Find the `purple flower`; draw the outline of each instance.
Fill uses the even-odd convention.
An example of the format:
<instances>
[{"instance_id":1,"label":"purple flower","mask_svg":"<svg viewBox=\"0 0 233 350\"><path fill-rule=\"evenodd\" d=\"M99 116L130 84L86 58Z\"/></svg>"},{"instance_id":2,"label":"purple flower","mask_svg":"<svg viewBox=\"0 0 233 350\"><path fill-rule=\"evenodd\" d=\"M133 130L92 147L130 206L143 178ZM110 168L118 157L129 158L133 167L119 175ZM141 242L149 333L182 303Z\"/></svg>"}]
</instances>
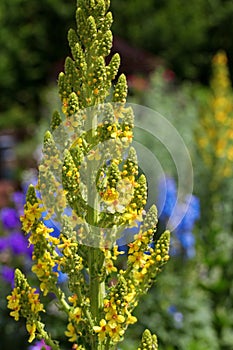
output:
<instances>
[{"instance_id":1,"label":"purple flower","mask_svg":"<svg viewBox=\"0 0 233 350\"><path fill-rule=\"evenodd\" d=\"M27 254L28 252L28 244L25 238L21 232L12 232L9 236L8 242L9 240L9 246L14 254L18 255L21 254Z\"/></svg>"},{"instance_id":2,"label":"purple flower","mask_svg":"<svg viewBox=\"0 0 233 350\"><path fill-rule=\"evenodd\" d=\"M28 350L51 350L51 347L47 345L46 345L44 340L39 340L41 341L36 341L33 345L28 348Z\"/></svg>"},{"instance_id":3,"label":"purple flower","mask_svg":"<svg viewBox=\"0 0 233 350\"><path fill-rule=\"evenodd\" d=\"M6 229L14 229L20 226L20 221L16 210L13 208L5 207L7 208L3 208L0 212L0 219L2 222L3 227Z\"/></svg>"},{"instance_id":4,"label":"purple flower","mask_svg":"<svg viewBox=\"0 0 233 350\"><path fill-rule=\"evenodd\" d=\"M12 200L16 208L19 215L22 215L23 214L24 206L26 199L26 197L22 192L18 191L17 191L12 194Z\"/></svg>"},{"instance_id":5,"label":"purple flower","mask_svg":"<svg viewBox=\"0 0 233 350\"><path fill-rule=\"evenodd\" d=\"M11 268L11 267L4 265L3 264L1 271L1 275L2 279L11 284L12 287L14 287L14 269Z\"/></svg>"}]
</instances>

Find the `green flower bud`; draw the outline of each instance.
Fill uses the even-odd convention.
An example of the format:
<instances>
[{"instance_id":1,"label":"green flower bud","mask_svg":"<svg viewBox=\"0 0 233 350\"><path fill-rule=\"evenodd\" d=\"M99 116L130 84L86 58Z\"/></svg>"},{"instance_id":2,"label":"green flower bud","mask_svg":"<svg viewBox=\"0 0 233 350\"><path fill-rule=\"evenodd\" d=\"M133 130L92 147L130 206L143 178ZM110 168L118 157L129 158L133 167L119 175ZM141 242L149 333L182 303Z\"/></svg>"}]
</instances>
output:
<instances>
[{"instance_id":1,"label":"green flower bud","mask_svg":"<svg viewBox=\"0 0 233 350\"><path fill-rule=\"evenodd\" d=\"M32 184L30 184L27 191L26 200L26 204L27 202L30 203L31 205L35 205L33 204L38 203L38 200L36 195L35 188Z\"/></svg>"},{"instance_id":2,"label":"green flower bud","mask_svg":"<svg viewBox=\"0 0 233 350\"><path fill-rule=\"evenodd\" d=\"M52 131L53 131L62 123L62 119L60 113L58 111L54 111L51 122L50 126Z\"/></svg>"},{"instance_id":3,"label":"green flower bud","mask_svg":"<svg viewBox=\"0 0 233 350\"><path fill-rule=\"evenodd\" d=\"M72 92L69 96L68 101L67 112L67 116L71 116L77 113L78 113L79 109L79 101L76 93Z\"/></svg>"},{"instance_id":4,"label":"green flower bud","mask_svg":"<svg viewBox=\"0 0 233 350\"><path fill-rule=\"evenodd\" d=\"M156 226L158 221L157 214L157 209L155 205L152 205L147 213L143 223L142 230L143 231L145 231L152 228L153 230Z\"/></svg>"},{"instance_id":5,"label":"green flower bud","mask_svg":"<svg viewBox=\"0 0 233 350\"><path fill-rule=\"evenodd\" d=\"M115 87L113 95L113 102L119 102L124 104L126 102L127 92L127 83L126 78L124 74L121 74Z\"/></svg>"},{"instance_id":6,"label":"green flower bud","mask_svg":"<svg viewBox=\"0 0 233 350\"><path fill-rule=\"evenodd\" d=\"M152 335L150 331L147 329L146 329L143 334L142 338L141 345L138 349L139 350L157 350L158 348L157 338L156 335Z\"/></svg>"}]
</instances>

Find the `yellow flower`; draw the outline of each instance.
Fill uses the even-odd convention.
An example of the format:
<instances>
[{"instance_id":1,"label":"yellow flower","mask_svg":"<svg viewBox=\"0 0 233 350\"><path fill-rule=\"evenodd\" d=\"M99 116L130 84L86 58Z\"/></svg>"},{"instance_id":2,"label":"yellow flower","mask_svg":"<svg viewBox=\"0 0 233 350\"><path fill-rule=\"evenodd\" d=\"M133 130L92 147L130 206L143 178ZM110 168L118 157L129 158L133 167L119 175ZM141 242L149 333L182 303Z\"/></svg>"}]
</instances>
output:
<instances>
[{"instance_id":1,"label":"yellow flower","mask_svg":"<svg viewBox=\"0 0 233 350\"><path fill-rule=\"evenodd\" d=\"M117 269L114 265L112 259L106 258L105 261L105 265L107 273L116 272L117 272Z\"/></svg>"},{"instance_id":2,"label":"yellow flower","mask_svg":"<svg viewBox=\"0 0 233 350\"><path fill-rule=\"evenodd\" d=\"M65 335L68 337L70 342L72 342L76 341L77 337L76 333L75 328L72 323L68 323L67 327L67 331L65 331Z\"/></svg>"},{"instance_id":3,"label":"yellow flower","mask_svg":"<svg viewBox=\"0 0 233 350\"><path fill-rule=\"evenodd\" d=\"M31 305L31 309L33 313L39 313L37 312L43 311L43 305L41 302L40 304L39 295L40 294L36 293L35 294L36 288L31 288L31 289L28 294L28 298L29 302Z\"/></svg>"},{"instance_id":4,"label":"yellow flower","mask_svg":"<svg viewBox=\"0 0 233 350\"><path fill-rule=\"evenodd\" d=\"M126 223L127 221L129 225L133 227L133 226L137 226L137 221L141 221L141 215L139 214L138 213L136 209L128 208L128 212L125 212L122 216L123 219Z\"/></svg>"},{"instance_id":5,"label":"yellow flower","mask_svg":"<svg viewBox=\"0 0 233 350\"><path fill-rule=\"evenodd\" d=\"M60 249L62 249L63 254L66 256L70 256L72 255L72 251L71 249L72 247L76 247L77 245L78 244L74 242L73 243L71 238L67 239L66 237L62 236L62 239L63 243L59 244L58 247Z\"/></svg>"},{"instance_id":6,"label":"yellow flower","mask_svg":"<svg viewBox=\"0 0 233 350\"><path fill-rule=\"evenodd\" d=\"M18 293L17 288L14 288L11 294L12 295L7 296L8 304L9 305L7 305L9 309L14 310L10 312L10 314L17 322L19 319L19 313L20 307L21 309L20 302L21 295L22 294Z\"/></svg>"},{"instance_id":7,"label":"yellow flower","mask_svg":"<svg viewBox=\"0 0 233 350\"><path fill-rule=\"evenodd\" d=\"M35 244L41 241L41 237L43 237L45 239L50 239L50 233L54 231L54 229L52 228L47 228L43 223L39 223L39 224L36 228L35 232L33 232L29 238L29 242L32 244Z\"/></svg>"},{"instance_id":8,"label":"yellow flower","mask_svg":"<svg viewBox=\"0 0 233 350\"><path fill-rule=\"evenodd\" d=\"M129 324L133 324L137 322L137 318L136 317L131 315L132 314L129 314L127 320L127 322L125 323Z\"/></svg>"},{"instance_id":9,"label":"yellow flower","mask_svg":"<svg viewBox=\"0 0 233 350\"><path fill-rule=\"evenodd\" d=\"M119 194L118 193L115 188L107 188L105 192L102 197L105 202L110 204L111 203L118 199Z\"/></svg>"},{"instance_id":10,"label":"yellow flower","mask_svg":"<svg viewBox=\"0 0 233 350\"><path fill-rule=\"evenodd\" d=\"M109 335L112 339L115 343L119 342L124 333L124 331L121 327L120 325L117 325L113 327L110 327L109 331Z\"/></svg>"},{"instance_id":11,"label":"yellow flower","mask_svg":"<svg viewBox=\"0 0 233 350\"><path fill-rule=\"evenodd\" d=\"M29 324L31 323L27 323L26 326L26 328L30 336L28 340L29 344L30 343L35 339L36 325L35 323Z\"/></svg>"},{"instance_id":12,"label":"yellow flower","mask_svg":"<svg viewBox=\"0 0 233 350\"><path fill-rule=\"evenodd\" d=\"M109 330L109 328L107 324L105 319L101 319L100 324L100 326L94 326L93 328L96 333L98 333L99 340L102 341L105 339L107 331Z\"/></svg>"},{"instance_id":13,"label":"yellow flower","mask_svg":"<svg viewBox=\"0 0 233 350\"><path fill-rule=\"evenodd\" d=\"M111 328L115 328L116 327L118 323L123 323L125 321L125 317L122 315L117 314L116 310L112 308L113 309L110 309L107 313L105 317L108 322L108 324Z\"/></svg>"},{"instance_id":14,"label":"yellow flower","mask_svg":"<svg viewBox=\"0 0 233 350\"><path fill-rule=\"evenodd\" d=\"M144 267L144 265L146 262L146 261L149 257L150 256L144 253L145 252L137 251L139 252L135 252L131 255L129 255L128 260L134 264L135 265L133 265L135 269L138 269Z\"/></svg>"},{"instance_id":15,"label":"yellow flower","mask_svg":"<svg viewBox=\"0 0 233 350\"><path fill-rule=\"evenodd\" d=\"M29 203L26 204L26 207L24 211L24 215L21 216L20 219L22 223L22 229L27 233L29 233L36 220L38 220L41 216L41 214L43 210L43 208L39 207L39 202L33 204L33 205Z\"/></svg>"},{"instance_id":16,"label":"yellow flower","mask_svg":"<svg viewBox=\"0 0 233 350\"><path fill-rule=\"evenodd\" d=\"M81 320L82 311L80 307L78 307L74 308L74 310L72 312L71 311L69 315L70 319L75 320L76 323L78 324Z\"/></svg>"},{"instance_id":17,"label":"yellow flower","mask_svg":"<svg viewBox=\"0 0 233 350\"><path fill-rule=\"evenodd\" d=\"M29 233L31 230L34 224L34 221L32 221L25 217L27 216L23 215L21 217L20 215L20 220L22 223L22 229L25 233Z\"/></svg>"},{"instance_id":18,"label":"yellow flower","mask_svg":"<svg viewBox=\"0 0 233 350\"><path fill-rule=\"evenodd\" d=\"M73 304L74 305L78 304L77 303L78 298L77 294L73 294L73 295L68 297L69 302Z\"/></svg>"}]
</instances>

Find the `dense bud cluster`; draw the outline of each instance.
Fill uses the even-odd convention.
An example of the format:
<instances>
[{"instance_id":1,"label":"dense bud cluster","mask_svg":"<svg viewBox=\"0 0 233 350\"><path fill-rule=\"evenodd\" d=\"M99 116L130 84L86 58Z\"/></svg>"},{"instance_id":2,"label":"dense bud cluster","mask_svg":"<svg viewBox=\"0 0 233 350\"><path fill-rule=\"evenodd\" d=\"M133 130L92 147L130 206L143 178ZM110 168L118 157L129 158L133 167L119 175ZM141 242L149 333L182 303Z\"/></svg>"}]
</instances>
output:
<instances>
[{"instance_id":1,"label":"dense bud cluster","mask_svg":"<svg viewBox=\"0 0 233 350\"><path fill-rule=\"evenodd\" d=\"M125 105L127 94L127 83L124 75L119 76L113 88L112 84L117 75L120 62L119 54L115 54L107 66L104 59L110 52L112 41L111 25L113 17L108 10L110 3L106 0L79 0L76 14L78 31L70 30L68 36L72 57L66 59L64 72L59 75L59 93L61 97L63 116L58 112L54 113L51 124L51 132L47 131L44 138L43 157L40 167L38 188L40 192L39 198L34 187L29 187L24 214L21 219L24 231L29 235L29 244L33 245L33 270L40 283L40 289L44 296L51 292L56 296L60 312L66 313L67 327L64 334L73 345L74 349L110 350L115 348L117 343L122 340L128 325L138 321L132 314L142 294L146 292L168 259L169 241L169 233L165 231L156 242L153 235L157 222L157 210L153 205L146 214L145 207L147 200L147 182L144 174L139 174L136 151L132 146L134 118L132 109ZM17 320L21 316L26 318L26 325L31 341L36 337L41 338L53 349L60 349L58 345L47 332L38 314L45 309L39 301L39 297L21 273L17 271L15 281L16 287L8 298L12 316ZM140 349L156 349L156 337L145 331ZM66 274L67 282L64 289L59 284L59 273ZM129 239L125 235L126 229L137 228L137 233ZM123 254L119 247L121 238L128 254ZM53 229L46 226L46 218L55 224Z\"/></svg>"}]
</instances>

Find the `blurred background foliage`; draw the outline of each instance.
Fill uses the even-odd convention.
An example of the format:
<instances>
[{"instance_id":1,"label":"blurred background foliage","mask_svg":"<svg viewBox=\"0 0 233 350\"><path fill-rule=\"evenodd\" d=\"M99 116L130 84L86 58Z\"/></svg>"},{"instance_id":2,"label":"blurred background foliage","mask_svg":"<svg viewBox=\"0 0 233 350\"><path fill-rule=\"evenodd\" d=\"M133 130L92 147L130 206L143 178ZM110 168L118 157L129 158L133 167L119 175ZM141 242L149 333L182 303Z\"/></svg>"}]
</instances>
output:
<instances>
[{"instance_id":1,"label":"blurred background foliage","mask_svg":"<svg viewBox=\"0 0 233 350\"><path fill-rule=\"evenodd\" d=\"M26 1L28 0L2 0L0 4L0 26L1 30L0 43L1 48L0 53L0 73L1 77L0 84L0 111L1 115L0 124L0 128L7 127L28 127L29 124L38 120L41 116L40 106L41 102L40 94L41 88L45 87L49 81L56 79L57 72L64 57L68 54L67 33L68 28L73 24L73 14L75 10L75 2L72 0L68 1L56 0Z\"/></svg>"},{"instance_id":2,"label":"blurred background foliage","mask_svg":"<svg viewBox=\"0 0 233 350\"><path fill-rule=\"evenodd\" d=\"M113 26L115 52L120 47L123 61L129 63L124 65L129 84L129 101L146 106L160 113L174 125L186 143L193 163L194 175L194 193L199 202L199 208L192 205L182 226L173 233L171 261L159 277L158 282L140 304L136 312L139 322L130 328L122 350L133 350L137 347L142 330L147 327L158 334L160 350L232 350L233 338L233 274L232 270L233 242L233 184L232 180L233 158L233 93L231 80L233 76L233 2L229 0L196 0L191 3L184 0L127 0L112 0L111 8L115 19ZM67 40L67 29L74 25L75 0L1 0L0 5L0 77L0 267L0 314L0 350L14 350L16 342L19 348L27 349L27 342L22 325L14 323L8 316L5 297L10 291L12 282L12 269L16 264L27 270L31 265L24 247L17 216L21 210L16 200L15 193L25 194L25 183L34 179L35 173L23 171L37 166L41 151L39 147L53 110L59 107L56 82L58 72L63 69L64 59L69 52ZM173 202L176 189L176 170L166 151L158 144L150 144L150 140L145 138L144 143L155 154L166 169L169 185L167 204ZM51 319L47 320L52 324L55 335L60 335L64 320L57 314L51 300ZM166 218L160 215L159 228L166 225ZM127 70L135 59L134 72ZM151 58L156 63L152 71ZM225 50L215 55L219 49ZM159 207L159 197L156 203Z\"/></svg>"},{"instance_id":3,"label":"blurred background foliage","mask_svg":"<svg viewBox=\"0 0 233 350\"><path fill-rule=\"evenodd\" d=\"M40 91L50 80L54 81L68 52L67 35L67 29L74 24L75 0L69 0L30 0L2 0L0 4L0 24L1 30L0 43L1 47L0 56L0 116L0 128L12 126L25 126L41 117L40 107L41 103ZM162 0L158 1L148 0L143 2L139 0L113 0L111 6L115 19L113 27L114 35L127 40L132 45L161 57L176 74L179 79L187 79L208 82L211 58L218 49L224 49L230 58L230 67L232 67L233 47L232 39L233 33L233 4L231 0L197 0L190 3L184 0Z\"/></svg>"}]
</instances>

